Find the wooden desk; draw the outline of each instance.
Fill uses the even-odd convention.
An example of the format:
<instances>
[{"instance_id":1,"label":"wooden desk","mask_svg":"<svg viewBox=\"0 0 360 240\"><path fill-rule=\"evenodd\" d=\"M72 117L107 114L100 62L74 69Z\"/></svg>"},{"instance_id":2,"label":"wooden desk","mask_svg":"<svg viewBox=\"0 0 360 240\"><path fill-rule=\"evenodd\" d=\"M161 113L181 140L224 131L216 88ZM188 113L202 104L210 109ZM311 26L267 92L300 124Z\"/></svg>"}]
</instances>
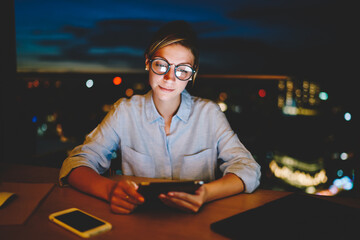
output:
<instances>
[{"instance_id":1,"label":"wooden desk","mask_svg":"<svg viewBox=\"0 0 360 240\"><path fill-rule=\"evenodd\" d=\"M171 209L167 208L139 210L129 215L121 215L113 214L110 210L107 202L82 193L69 187L62 188L56 185L47 197L43 200L35 211L23 225L18 225L0 226L0 233L1 239L78 239L81 238L49 221L48 217L51 213L62 210L67 208L76 207L108 221L113 225L113 229L107 233L91 238L94 239L142 239L146 238L153 239L226 239L226 238L214 232L210 228L210 224L214 222L228 217L243 211L260 206L270 201L286 196L290 192L285 192L259 189L251 194L241 194L219 200L205 204L199 212L195 214L181 212L175 209ZM27 166L16 166L6 165L1 168L6 170L2 172L2 181L50 182L56 182L58 169L53 169L41 167ZM350 201L350 204L356 204L360 209L360 203ZM16 171L17 177L14 176Z\"/></svg>"}]
</instances>

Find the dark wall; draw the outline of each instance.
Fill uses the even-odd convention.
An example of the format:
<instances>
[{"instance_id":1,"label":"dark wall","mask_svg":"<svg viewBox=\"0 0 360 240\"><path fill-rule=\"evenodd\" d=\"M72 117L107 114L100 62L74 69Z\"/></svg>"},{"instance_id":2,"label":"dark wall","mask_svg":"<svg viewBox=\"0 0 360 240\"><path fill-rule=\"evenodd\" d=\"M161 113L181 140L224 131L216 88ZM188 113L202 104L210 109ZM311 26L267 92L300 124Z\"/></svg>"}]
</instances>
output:
<instances>
[{"instance_id":1,"label":"dark wall","mask_svg":"<svg viewBox=\"0 0 360 240\"><path fill-rule=\"evenodd\" d=\"M25 109L21 107L23 103L20 95L18 91L20 83L16 76L16 50L15 27L15 16L14 1L10 0L3 4L1 15L3 19L2 23L3 29L1 51L2 62L1 67L2 68L1 85L1 161L16 161L26 159L34 153L35 139L35 131L33 126L31 126L31 122L26 121Z\"/></svg>"}]
</instances>

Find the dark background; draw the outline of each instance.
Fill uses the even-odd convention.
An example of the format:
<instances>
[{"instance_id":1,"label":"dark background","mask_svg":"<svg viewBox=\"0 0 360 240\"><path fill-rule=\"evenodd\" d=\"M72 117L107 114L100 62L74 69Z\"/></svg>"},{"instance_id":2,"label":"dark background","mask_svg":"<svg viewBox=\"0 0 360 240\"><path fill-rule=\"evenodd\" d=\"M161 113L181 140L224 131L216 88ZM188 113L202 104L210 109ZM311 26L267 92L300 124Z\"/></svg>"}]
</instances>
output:
<instances>
[{"instance_id":1,"label":"dark background","mask_svg":"<svg viewBox=\"0 0 360 240\"><path fill-rule=\"evenodd\" d=\"M354 181L354 189L340 194L358 194L359 181L359 139L356 133L359 118L357 76L355 70L356 49L355 45L352 8L336 1L275 1L271 3L265 1L225 1L222 8L207 3L203 11L204 2L199 1L192 5L185 1L189 14L176 15L168 10L175 7L167 2L160 14L143 7L139 14L130 18L122 15L102 18L98 16L94 22L83 24L78 22L70 23L71 9L77 9L79 16L97 15L96 9L79 12L78 7L86 3L77 0L73 6L66 1L63 9L59 1L57 6L51 5L52 1L19 1L15 0L2 9L4 37L2 48L2 113L1 118L2 156L0 160L59 167L69 150L77 144L81 143L85 135L95 127L105 114L102 109L105 104L110 105L121 97L125 97L125 90L141 82L145 88L134 92L140 95L148 90L146 74L143 70L144 59L140 50L145 46L150 35L159 27L167 21L181 18L189 21L199 33L199 40L201 44L201 57L199 77L189 90L192 94L218 101L220 93L226 92L228 97L225 101L229 108L225 113L240 139L262 166L262 186L270 189L299 190L277 179L269 172L268 165L274 154L280 152L303 162L313 162L320 158L325 162L329 181L321 187L326 189L336 177L337 170L341 168ZM321 89L329 94L329 99L317 106L319 114L315 116L285 116L277 106L279 79L239 78L233 75L272 75L287 76L300 85L305 80L317 83ZM70 61L73 69L63 68L57 70L24 65L25 59L30 59L30 64L41 61L57 67L62 61ZM39 136L38 132L48 115L57 113L57 123L48 124L46 134ZM55 128L59 122L68 141L61 142ZM333 157L343 152L348 152L350 157L346 162ZM117 87L112 84L112 78L119 75L123 78L123 83ZM96 82L91 90L85 87L86 80L92 78ZM49 37L67 33L71 37L67 40ZM345 112L352 113L352 121L346 122L343 117ZM111 3L100 2L105 8L98 11L110 11ZM39 87L29 89L28 84L39 80ZM267 94L264 98L258 96L259 89L265 89ZM24 56L24 46L29 46L30 58ZM55 55L46 47L57 47L59 55ZM45 17L38 26L35 21L42 13ZM52 15L60 21L60 25L52 25ZM164 1L155 1L155 6L164 7ZM46 18L51 31L43 28ZM230 111L233 106L239 106L240 112ZM221 73L223 77L207 77ZM68 21L61 25L61 16ZM119 36L115 34L120 31L127 34ZM115 7L122 1L113 1ZM90 1L88 5L95 5L96 1ZM214 15L206 15L208 9ZM62 87L56 87L57 81ZM197 10L199 15L192 13Z\"/></svg>"}]
</instances>

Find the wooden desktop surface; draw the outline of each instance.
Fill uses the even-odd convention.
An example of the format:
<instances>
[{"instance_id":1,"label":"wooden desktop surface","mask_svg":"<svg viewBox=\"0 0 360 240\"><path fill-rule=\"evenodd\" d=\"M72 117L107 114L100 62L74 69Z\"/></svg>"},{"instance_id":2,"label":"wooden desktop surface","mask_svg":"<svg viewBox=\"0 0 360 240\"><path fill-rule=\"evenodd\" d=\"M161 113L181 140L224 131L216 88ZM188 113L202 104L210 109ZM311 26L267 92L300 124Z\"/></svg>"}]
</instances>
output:
<instances>
[{"instance_id":1,"label":"wooden desktop surface","mask_svg":"<svg viewBox=\"0 0 360 240\"><path fill-rule=\"evenodd\" d=\"M127 215L120 215L112 213L109 208L108 203L104 201L80 192L70 187L58 187L57 180L59 170L54 168L3 164L1 168L0 176L2 181L7 182L19 182L56 183L56 185L46 197L39 205L25 223L21 225L16 225L0 226L0 233L1 239L80 239L79 237L68 231L49 221L48 217L51 213L69 208L76 207L110 222L113 227L111 231L91 238L92 239L208 239L226 239L226 238L214 232L210 228L210 224L236 214L262 205L273 200L286 196L289 192L258 189L253 194L240 194L211 202L204 205L198 213L187 213L165 207L154 209L139 209L131 214ZM355 199L347 199L346 204L358 207L360 208L360 203ZM138 182L146 179L129 177ZM127 178L124 176L116 176L115 179Z\"/></svg>"}]
</instances>

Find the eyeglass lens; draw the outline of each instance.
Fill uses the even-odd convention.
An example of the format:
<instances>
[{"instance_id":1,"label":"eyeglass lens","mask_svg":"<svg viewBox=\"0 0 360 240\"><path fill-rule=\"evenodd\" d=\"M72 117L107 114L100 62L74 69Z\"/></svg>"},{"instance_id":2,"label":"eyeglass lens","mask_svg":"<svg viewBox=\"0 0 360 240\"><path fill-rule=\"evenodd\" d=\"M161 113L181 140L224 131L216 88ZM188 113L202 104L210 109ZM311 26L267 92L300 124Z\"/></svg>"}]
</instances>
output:
<instances>
[{"instance_id":1,"label":"eyeglass lens","mask_svg":"<svg viewBox=\"0 0 360 240\"><path fill-rule=\"evenodd\" d=\"M169 70L171 65L166 61L162 59L154 59L153 61L152 59L151 67L154 72L155 73L159 75L163 75L167 73ZM189 80L193 74L193 70L190 66L184 65L178 65L176 66L175 67L175 76L180 80Z\"/></svg>"}]
</instances>

